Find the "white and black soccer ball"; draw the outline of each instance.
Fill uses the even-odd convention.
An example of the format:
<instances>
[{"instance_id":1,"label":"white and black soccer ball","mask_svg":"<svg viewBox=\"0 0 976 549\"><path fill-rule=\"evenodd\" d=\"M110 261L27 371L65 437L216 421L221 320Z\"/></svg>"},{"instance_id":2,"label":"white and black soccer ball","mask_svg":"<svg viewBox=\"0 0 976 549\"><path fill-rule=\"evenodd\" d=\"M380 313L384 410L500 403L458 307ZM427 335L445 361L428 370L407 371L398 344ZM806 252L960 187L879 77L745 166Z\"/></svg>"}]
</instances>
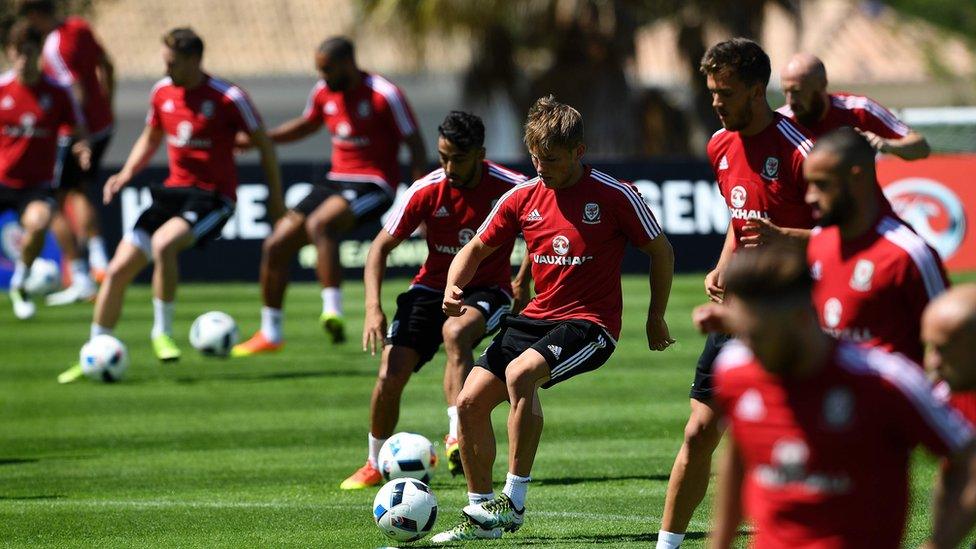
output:
<instances>
[{"instance_id":1,"label":"white and black soccer ball","mask_svg":"<svg viewBox=\"0 0 976 549\"><path fill-rule=\"evenodd\" d=\"M129 360L126 347L121 341L110 335L96 335L82 347L80 353L80 362L83 374L87 377L96 381L113 382L121 380L124 376L127 369Z\"/></svg>"},{"instance_id":2,"label":"white and black soccer ball","mask_svg":"<svg viewBox=\"0 0 976 549\"><path fill-rule=\"evenodd\" d=\"M423 538L433 529L436 520L438 507L436 498L426 484L414 479L398 479L387 483L378 492L373 503L373 517L378 528L388 537L401 542L412 542Z\"/></svg>"},{"instance_id":3,"label":"white and black soccer ball","mask_svg":"<svg viewBox=\"0 0 976 549\"><path fill-rule=\"evenodd\" d=\"M425 483L429 483L432 477L438 461L436 450L428 439L418 434L404 432L395 434L385 441L379 452L377 467L386 481L401 478L410 478L419 480Z\"/></svg>"},{"instance_id":4,"label":"white and black soccer ball","mask_svg":"<svg viewBox=\"0 0 976 549\"><path fill-rule=\"evenodd\" d=\"M32 264L23 286L28 293L34 295L44 295L52 293L58 290L61 286L61 271L58 263L52 260L44 258L36 258Z\"/></svg>"},{"instance_id":5,"label":"white and black soccer ball","mask_svg":"<svg viewBox=\"0 0 976 549\"><path fill-rule=\"evenodd\" d=\"M198 316L192 324L189 335L190 342L193 347L206 356L226 357L238 340L238 330L235 322L231 316L223 312L211 311Z\"/></svg>"}]
</instances>

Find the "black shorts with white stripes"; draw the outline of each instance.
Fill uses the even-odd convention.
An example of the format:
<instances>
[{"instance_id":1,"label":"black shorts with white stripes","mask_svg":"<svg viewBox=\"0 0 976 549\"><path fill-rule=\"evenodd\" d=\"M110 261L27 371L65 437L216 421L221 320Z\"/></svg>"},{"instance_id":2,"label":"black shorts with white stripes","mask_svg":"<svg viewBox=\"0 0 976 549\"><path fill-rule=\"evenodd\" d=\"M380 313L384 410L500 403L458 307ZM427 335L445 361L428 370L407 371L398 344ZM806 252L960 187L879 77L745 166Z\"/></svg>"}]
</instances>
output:
<instances>
[{"instance_id":1,"label":"black shorts with white stripes","mask_svg":"<svg viewBox=\"0 0 976 549\"><path fill-rule=\"evenodd\" d=\"M234 213L235 207L233 202L215 192L204 191L196 188L167 188L155 187L151 189L152 203L137 219L134 228L144 231L150 236L164 224L174 217L181 217L191 226L194 237L194 245L200 245L220 236L222 228Z\"/></svg>"},{"instance_id":2,"label":"black shorts with white stripes","mask_svg":"<svg viewBox=\"0 0 976 549\"><path fill-rule=\"evenodd\" d=\"M603 327L585 320L552 321L532 319L519 315L505 317L502 321L502 328L485 351L476 361L475 365L488 370L501 380L505 381L505 372L509 364L529 348L536 350L546 359L550 369L550 379L541 386L547 388L580 374L597 369L607 361L615 349L616 344Z\"/></svg>"},{"instance_id":3,"label":"black shorts with white stripes","mask_svg":"<svg viewBox=\"0 0 976 549\"><path fill-rule=\"evenodd\" d=\"M442 310L443 292L420 286L414 286L397 297L397 310L388 328L385 343L414 349L420 356L420 360L413 370L418 372L422 366L433 358L443 341L442 328L447 319ZM480 311L486 321L486 329L475 346L486 336L497 330L502 320L510 311L512 298L510 294L497 287L465 289L465 305Z\"/></svg>"},{"instance_id":4,"label":"black shorts with white stripes","mask_svg":"<svg viewBox=\"0 0 976 549\"><path fill-rule=\"evenodd\" d=\"M305 216L309 216L331 196L338 195L346 200L355 217L357 223L365 223L378 219L389 209L393 202L393 198L386 190L376 183L366 182L357 182L326 179L313 185L310 193L296 205L293 210Z\"/></svg>"}]
</instances>

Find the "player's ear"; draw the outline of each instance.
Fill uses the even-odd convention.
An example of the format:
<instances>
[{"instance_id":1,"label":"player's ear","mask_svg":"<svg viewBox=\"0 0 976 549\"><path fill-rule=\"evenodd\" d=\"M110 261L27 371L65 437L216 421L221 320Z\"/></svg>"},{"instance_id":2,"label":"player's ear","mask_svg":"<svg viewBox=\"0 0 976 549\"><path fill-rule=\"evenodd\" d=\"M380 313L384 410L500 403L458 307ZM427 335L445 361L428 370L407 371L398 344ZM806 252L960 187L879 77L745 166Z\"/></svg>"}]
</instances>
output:
<instances>
[{"instance_id":1,"label":"player's ear","mask_svg":"<svg viewBox=\"0 0 976 549\"><path fill-rule=\"evenodd\" d=\"M486 151L485 147L480 147L482 148L478 149L477 155L478 161L482 161L485 159L486 155Z\"/></svg>"},{"instance_id":2,"label":"player's ear","mask_svg":"<svg viewBox=\"0 0 976 549\"><path fill-rule=\"evenodd\" d=\"M574 150L575 160L580 160L585 153L586 149L586 143L579 143Z\"/></svg>"}]
</instances>

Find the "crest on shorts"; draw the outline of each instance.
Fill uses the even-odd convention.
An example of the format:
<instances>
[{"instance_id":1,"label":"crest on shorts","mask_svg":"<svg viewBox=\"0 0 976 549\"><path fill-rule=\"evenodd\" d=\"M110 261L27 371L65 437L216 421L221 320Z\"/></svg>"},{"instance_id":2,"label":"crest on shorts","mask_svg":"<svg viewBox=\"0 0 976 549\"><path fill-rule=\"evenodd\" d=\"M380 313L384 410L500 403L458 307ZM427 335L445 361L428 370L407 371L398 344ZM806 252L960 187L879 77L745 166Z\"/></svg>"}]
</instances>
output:
<instances>
[{"instance_id":1,"label":"crest on shorts","mask_svg":"<svg viewBox=\"0 0 976 549\"><path fill-rule=\"evenodd\" d=\"M458 240L460 245L466 245L475 235L475 231L468 228L464 228L459 231L458 236Z\"/></svg>"},{"instance_id":2,"label":"crest on shorts","mask_svg":"<svg viewBox=\"0 0 976 549\"><path fill-rule=\"evenodd\" d=\"M596 224L600 223L600 208L598 203L585 203L583 214L583 222L587 224Z\"/></svg>"},{"instance_id":3,"label":"crest on shorts","mask_svg":"<svg viewBox=\"0 0 976 549\"><path fill-rule=\"evenodd\" d=\"M371 115L372 109L370 103L366 100L361 100L357 106L357 113L360 118L367 118Z\"/></svg>"},{"instance_id":4,"label":"crest on shorts","mask_svg":"<svg viewBox=\"0 0 976 549\"><path fill-rule=\"evenodd\" d=\"M870 291L872 278L876 267L872 261L865 259L861 259L856 262L850 283L850 287L855 290L861 292L865 292Z\"/></svg>"},{"instance_id":5,"label":"crest on shorts","mask_svg":"<svg viewBox=\"0 0 976 549\"><path fill-rule=\"evenodd\" d=\"M202 115L206 118L210 118L214 115L215 109L215 105L213 101L209 100L206 100L201 103L200 111Z\"/></svg>"},{"instance_id":6,"label":"crest on shorts","mask_svg":"<svg viewBox=\"0 0 976 549\"><path fill-rule=\"evenodd\" d=\"M843 387L837 387L829 390L824 397L823 406L823 417L827 426L833 429L843 429L849 426L853 417L854 405L854 397L850 389Z\"/></svg>"},{"instance_id":7,"label":"crest on shorts","mask_svg":"<svg viewBox=\"0 0 976 549\"><path fill-rule=\"evenodd\" d=\"M562 235L558 235L553 239L552 244L554 252L559 255L566 255L569 251L570 243L568 238Z\"/></svg>"},{"instance_id":8,"label":"crest on shorts","mask_svg":"<svg viewBox=\"0 0 976 549\"><path fill-rule=\"evenodd\" d=\"M763 176L768 179L775 179L778 175L779 164L779 160L775 157L770 156L766 158L763 168Z\"/></svg>"},{"instance_id":9,"label":"crest on shorts","mask_svg":"<svg viewBox=\"0 0 976 549\"><path fill-rule=\"evenodd\" d=\"M732 188L730 192L729 198L731 205L735 208L741 208L745 205L747 198L747 192L745 188L740 185Z\"/></svg>"},{"instance_id":10,"label":"crest on shorts","mask_svg":"<svg viewBox=\"0 0 976 549\"><path fill-rule=\"evenodd\" d=\"M52 97L48 94L42 94L39 99L38 103L40 107L43 111L47 111L51 109L52 103Z\"/></svg>"}]
</instances>

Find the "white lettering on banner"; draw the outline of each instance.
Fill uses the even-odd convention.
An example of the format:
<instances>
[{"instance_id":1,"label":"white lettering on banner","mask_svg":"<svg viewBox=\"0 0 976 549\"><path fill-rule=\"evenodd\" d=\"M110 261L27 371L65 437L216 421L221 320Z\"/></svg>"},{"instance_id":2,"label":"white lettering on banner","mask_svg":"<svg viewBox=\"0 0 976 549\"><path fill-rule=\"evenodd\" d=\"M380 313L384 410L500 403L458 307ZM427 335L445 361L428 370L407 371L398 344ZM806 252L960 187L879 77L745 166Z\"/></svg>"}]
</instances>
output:
<instances>
[{"instance_id":1,"label":"white lettering on banner","mask_svg":"<svg viewBox=\"0 0 976 549\"><path fill-rule=\"evenodd\" d=\"M724 234L727 230L730 217L726 204L715 182L702 180L693 182L689 180L667 180L659 184L649 180L638 180L634 183L646 203L660 222L665 233L674 235L697 234Z\"/></svg>"},{"instance_id":2,"label":"white lettering on banner","mask_svg":"<svg viewBox=\"0 0 976 549\"><path fill-rule=\"evenodd\" d=\"M266 202L268 195L268 188L263 185L246 185L238 187L236 208L234 214L225 225L222 231L222 237L226 239L264 239L271 233L271 225L265 221L260 221L267 215Z\"/></svg>"},{"instance_id":3,"label":"white lettering on banner","mask_svg":"<svg viewBox=\"0 0 976 549\"><path fill-rule=\"evenodd\" d=\"M423 264L427 257L428 249L425 240L405 240L397 247L392 250L387 262L388 267L418 267ZM367 254L371 245L370 241L347 240L340 243L339 249L340 261L344 268L364 268ZM299 252L298 258L300 266L307 269L314 269L317 259L317 251L313 245L306 245ZM520 266L526 252L526 245L523 239L517 238L510 259L511 265Z\"/></svg>"},{"instance_id":4,"label":"white lettering on banner","mask_svg":"<svg viewBox=\"0 0 976 549\"><path fill-rule=\"evenodd\" d=\"M284 201L287 208L293 208L312 191L312 184L307 182L298 182L300 183L295 183L288 187L284 194Z\"/></svg>"},{"instance_id":5,"label":"white lettering on banner","mask_svg":"<svg viewBox=\"0 0 976 549\"><path fill-rule=\"evenodd\" d=\"M665 181L663 187L664 207L664 226L666 231L672 234L693 234L695 230L695 224L688 214L693 214L694 204L692 197L693 188L691 181Z\"/></svg>"}]
</instances>

